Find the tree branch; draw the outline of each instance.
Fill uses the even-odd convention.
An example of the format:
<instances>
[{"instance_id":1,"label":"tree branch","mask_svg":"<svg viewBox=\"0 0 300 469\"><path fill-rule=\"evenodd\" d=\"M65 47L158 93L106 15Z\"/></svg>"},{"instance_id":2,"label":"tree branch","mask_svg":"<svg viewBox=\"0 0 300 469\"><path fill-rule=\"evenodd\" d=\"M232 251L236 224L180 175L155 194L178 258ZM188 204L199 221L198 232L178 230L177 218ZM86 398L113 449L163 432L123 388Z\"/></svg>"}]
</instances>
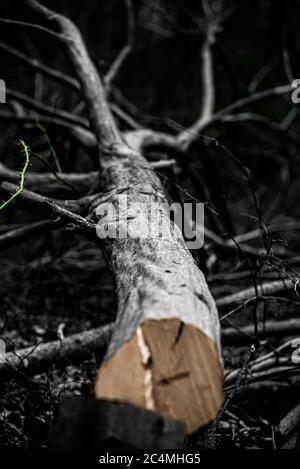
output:
<instances>
[{"instance_id":1,"label":"tree branch","mask_svg":"<svg viewBox=\"0 0 300 469\"><path fill-rule=\"evenodd\" d=\"M44 104L38 100L32 98L25 94L18 91L7 88L6 92L8 97L13 99L27 106L31 109L38 111L42 115L44 114L48 116L57 118L62 121L64 120L68 122L73 125L78 126L89 129L90 127L88 120L60 109ZM37 119L38 122L38 116Z\"/></svg>"},{"instance_id":2,"label":"tree branch","mask_svg":"<svg viewBox=\"0 0 300 469\"><path fill-rule=\"evenodd\" d=\"M0 235L0 250L6 249L17 244L33 238L34 237L40 234L59 227L60 224L51 220L44 220L28 224L25 225L25 226L11 230L5 233Z\"/></svg>"},{"instance_id":3,"label":"tree branch","mask_svg":"<svg viewBox=\"0 0 300 469\"><path fill-rule=\"evenodd\" d=\"M35 58L30 57L16 49L0 41L0 49L1 49L10 55L18 59L22 63L28 66L34 70L42 73L46 76L78 92L81 89L80 84L77 80L59 71L47 66Z\"/></svg>"},{"instance_id":4,"label":"tree branch","mask_svg":"<svg viewBox=\"0 0 300 469\"><path fill-rule=\"evenodd\" d=\"M58 41L62 40L61 39L60 35L47 28L44 27L33 23L28 23L28 22L11 19L0 18L0 23L5 24L12 25L27 29L33 29L37 31L45 33L53 38Z\"/></svg>"},{"instance_id":5,"label":"tree branch","mask_svg":"<svg viewBox=\"0 0 300 469\"><path fill-rule=\"evenodd\" d=\"M263 338L269 337L274 338L274 337L293 336L299 335L300 329L300 320L297 318L292 318L290 319L284 319L279 321L269 320L265 322L262 326L259 331L259 336ZM255 329L254 325L247 325L236 328L234 327L222 327L222 341L232 344L235 343L244 343L248 335L248 340L255 340Z\"/></svg>"},{"instance_id":6,"label":"tree branch","mask_svg":"<svg viewBox=\"0 0 300 469\"><path fill-rule=\"evenodd\" d=\"M132 0L125 0L127 11L127 20L128 24L127 29L127 42L121 50L113 62L110 68L104 78L104 84L108 93L109 93L112 83L119 71L125 61L132 50L134 41L134 34L135 24L134 13L133 9Z\"/></svg>"},{"instance_id":7,"label":"tree branch","mask_svg":"<svg viewBox=\"0 0 300 469\"><path fill-rule=\"evenodd\" d=\"M262 283L262 285L257 285L258 294L263 296L278 294L282 292L293 290L297 292L297 284L294 280L285 279L283 280L277 280L275 281ZM216 299L216 303L218 308L222 308L239 304L252 298L256 296L256 291L254 287L251 287L244 290Z\"/></svg>"},{"instance_id":8,"label":"tree branch","mask_svg":"<svg viewBox=\"0 0 300 469\"><path fill-rule=\"evenodd\" d=\"M43 217L51 217L54 215L60 218L68 223L72 223L80 227L89 235L91 235L96 239L96 225L91 221L81 216L80 213L86 211L93 198L94 197L87 197L77 200L69 200L65 201L55 200L44 197L41 195L25 189L23 189L16 201L21 208L32 213L35 213ZM16 192L17 186L8 182L2 182L0 185L0 193L4 195L9 195Z\"/></svg>"},{"instance_id":9,"label":"tree branch","mask_svg":"<svg viewBox=\"0 0 300 469\"><path fill-rule=\"evenodd\" d=\"M213 66L213 56L212 47L215 41L216 32L218 28L218 24L210 20L208 21L206 36L201 52L202 64L202 107L200 115L196 121L188 130L181 132L178 138L179 143L184 146L191 140L191 135L199 133L210 121L213 115L215 103L215 90Z\"/></svg>"},{"instance_id":10,"label":"tree branch","mask_svg":"<svg viewBox=\"0 0 300 469\"><path fill-rule=\"evenodd\" d=\"M1 379L6 379L19 372L32 375L45 372L54 365L58 367L63 366L69 363L79 363L86 359L88 359L96 353L98 361L103 357L114 325L111 324L72 335L62 340L57 340L45 343L41 343L34 347L29 347L12 352L8 352L5 357L6 362L0 364L0 375Z\"/></svg>"},{"instance_id":11,"label":"tree branch","mask_svg":"<svg viewBox=\"0 0 300 469\"><path fill-rule=\"evenodd\" d=\"M29 7L58 28L62 40L79 79L89 112L90 120L98 142L104 148L122 142L121 136L117 128L107 102L104 88L96 69L88 53L84 44L80 33L76 26L67 18L55 12L40 4L35 0L26 0L26 3Z\"/></svg>"}]
</instances>

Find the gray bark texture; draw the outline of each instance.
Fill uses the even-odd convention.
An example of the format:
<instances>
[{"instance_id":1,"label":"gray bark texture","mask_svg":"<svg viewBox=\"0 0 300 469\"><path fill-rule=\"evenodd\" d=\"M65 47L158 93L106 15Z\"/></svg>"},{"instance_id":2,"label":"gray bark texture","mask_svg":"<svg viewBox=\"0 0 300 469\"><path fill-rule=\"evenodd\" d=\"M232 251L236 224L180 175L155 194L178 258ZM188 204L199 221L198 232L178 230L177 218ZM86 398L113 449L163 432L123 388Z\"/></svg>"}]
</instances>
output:
<instances>
[{"instance_id":1,"label":"gray bark texture","mask_svg":"<svg viewBox=\"0 0 300 469\"><path fill-rule=\"evenodd\" d=\"M220 351L219 322L216 308L204 277L187 248L181 233L164 212L163 203L167 203L160 181L145 158L124 145L123 153L101 157L100 161L102 172L101 183L105 190L106 196L92 202L91 215L100 226L106 224L109 230L112 224L117 223L119 230L127 227L131 237L124 239L107 239L105 251L116 279L118 300L118 312L116 325L108 351L107 358L111 356L132 334L143 321L150 319L167 319L176 318L201 330L215 343ZM118 209L119 197L126 195L128 204L127 218L122 217L122 210L116 222L103 214L108 204L114 204ZM168 236L152 238L143 237L143 231L150 221L152 227L162 225ZM154 204L155 209L151 210Z\"/></svg>"}]
</instances>

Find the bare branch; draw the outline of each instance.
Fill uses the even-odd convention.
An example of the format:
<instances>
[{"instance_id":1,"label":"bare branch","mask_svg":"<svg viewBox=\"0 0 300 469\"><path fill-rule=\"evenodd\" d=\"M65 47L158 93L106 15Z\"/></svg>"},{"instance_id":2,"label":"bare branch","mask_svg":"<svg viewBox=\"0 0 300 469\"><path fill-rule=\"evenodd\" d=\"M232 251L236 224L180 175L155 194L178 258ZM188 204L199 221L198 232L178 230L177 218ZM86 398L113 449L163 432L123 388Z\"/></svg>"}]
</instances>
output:
<instances>
[{"instance_id":1,"label":"bare branch","mask_svg":"<svg viewBox=\"0 0 300 469\"><path fill-rule=\"evenodd\" d=\"M202 60L202 107L200 115L196 121L187 131L183 131L178 137L179 142L184 146L186 142L191 140L191 135L196 134L206 126L210 121L214 112L215 98L215 88L213 72L213 58L212 47L215 41L215 37L218 25L213 22L209 22L207 26L207 31L205 41L203 45L201 54Z\"/></svg>"},{"instance_id":2,"label":"bare branch","mask_svg":"<svg viewBox=\"0 0 300 469\"><path fill-rule=\"evenodd\" d=\"M135 129L140 129L141 127L139 123L132 117L126 112L124 110L114 103L110 103L110 106L113 113L122 121L128 125L129 125L130 128Z\"/></svg>"},{"instance_id":3,"label":"bare branch","mask_svg":"<svg viewBox=\"0 0 300 469\"><path fill-rule=\"evenodd\" d=\"M299 114L299 110L297 107L293 107L288 113L282 121L280 125L281 126L283 130L288 130L294 122L296 118L297 118Z\"/></svg>"},{"instance_id":4,"label":"bare branch","mask_svg":"<svg viewBox=\"0 0 300 469\"><path fill-rule=\"evenodd\" d=\"M261 333L263 337L273 337L295 335L299 334L300 330L300 322L298 318L287 319L278 321L270 320L264 323L261 329ZM246 335L250 339L255 337L255 330L254 325L248 325L237 328L231 327L222 327L222 339L229 343L245 341Z\"/></svg>"},{"instance_id":5,"label":"bare branch","mask_svg":"<svg viewBox=\"0 0 300 469\"><path fill-rule=\"evenodd\" d=\"M62 340L56 340L51 342L41 343L34 347L29 347L6 354L6 364L0 364L0 373L1 379L5 379L15 373L25 373L31 375L44 372L51 366L64 366L69 362L76 363L81 362L92 355L97 354L98 359L103 358L110 337L114 326L110 324L104 326L72 335Z\"/></svg>"},{"instance_id":6,"label":"bare branch","mask_svg":"<svg viewBox=\"0 0 300 469\"><path fill-rule=\"evenodd\" d=\"M273 88L261 91L246 97L242 98L227 106L214 115L215 118L226 115L240 109L253 104L269 98L271 97L284 95L290 93L292 89L290 84L286 84L288 85L283 85Z\"/></svg>"},{"instance_id":7,"label":"bare branch","mask_svg":"<svg viewBox=\"0 0 300 469\"><path fill-rule=\"evenodd\" d=\"M291 60L289 52L287 45L287 25L285 24L283 28L282 35L282 52L284 68L285 73L287 78L290 83L292 83L294 79L294 75L293 73Z\"/></svg>"},{"instance_id":8,"label":"bare branch","mask_svg":"<svg viewBox=\"0 0 300 469\"><path fill-rule=\"evenodd\" d=\"M107 92L109 92L113 81L118 73L123 64L132 50L134 41L134 36L135 24L134 13L133 9L132 0L125 0L127 11L127 20L128 24L127 29L128 29L127 34L127 42L121 50L113 62L109 70L104 78L104 82Z\"/></svg>"},{"instance_id":9,"label":"bare branch","mask_svg":"<svg viewBox=\"0 0 300 469\"><path fill-rule=\"evenodd\" d=\"M60 224L51 220L42 220L44 221L39 221L31 224L27 224L19 228L14 229L0 235L0 250L8 248L17 244L25 241L31 239L36 236L49 231L60 226Z\"/></svg>"},{"instance_id":10,"label":"bare branch","mask_svg":"<svg viewBox=\"0 0 300 469\"><path fill-rule=\"evenodd\" d=\"M36 24L12 19L8 19L0 18L0 23L5 24L12 25L27 29L32 29L45 33L50 36L56 40L60 41L61 39L60 35L47 28L44 27Z\"/></svg>"},{"instance_id":11,"label":"bare branch","mask_svg":"<svg viewBox=\"0 0 300 469\"><path fill-rule=\"evenodd\" d=\"M63 192L68 194L76 192L76 194L84 195L96 184L98 177L98 171L87 173L62 173L58 174L54 172L50 173L45 173L27 172L26 177L26 188L47 196L55 195L55 194ZM18 177L17 173L0 163L0 181L6 181L14 183L18 183Z\"/></svg>"},{"instance_id":12,"label":"bare branch","mask_svg":"<svg viewBox=\"0 0 300 469\"><path fill-rule=\"evenodd\" d=\"M0 41L0 48L17 59L22 63L52 79L72 89L77 92L81 92L81 84L75 79L59 71L45 65L36 58L31 58L14 48ZM132 128L136 129L140 127L138 123L127 113L114 103L112 103L111 108L114 114ZM82 124L86 127L90 127L86 120L75 116L74 114L66 113L64 110L65 115L60 117L64 117L73 122L77 119L77 123ZM28 102L28 97L18 92L18 94L12 94L17 92L8 89L8 95L11 91L11 96L21 101L24 96L27 101L22 101L26 104L32 104L32 100ZM42 111L49 115L53 115L53 109L51 113L51 108L42 105L42 109L35 106L35 109ZM41 105L41 103L37 101L33 104ZM89 144L85 145L85 142L80 142L89 148Z\"/></svg>"},{"instance_id":13,"label":"bare branch","mask_svg":"<svg viewBox=\"0 0 300 469\"><path fill-rule=\"evenodd\" d=\"M139 129L135 131L124 132L123 136L129 146L139 152L143 153L144 150L151 147L157 147L161 146L167 149L171 149L175 152L181 152L177 141L175 136L162 132L158 132L154 130L148 129Z\"/></svg>"},{"instance_id":14,"label":"bare branch","mask_svg":"<svg viewBox=\"0 0 300 469\"><path fill-rule=\"evenodd\" d=\"M288 279L278 280L275 281L262 283L262 285L257 285L258 294L263 296L278 294L287 291L293 290L297 293L297 284L295 281ZM244 290L216 299L216 303L219 308L236 305L255 297L256 295L256 291L254 287L251 287Z\"/></svg>"},{"instance_id":15,"label":"bare branch","mask_svg":"<svg viewBox=\"0 0 300 469\"><path fill-rule=\"evenodd\" d=\"M84 173L60 173L58 174L54 172L49 173L27 172L26 175L26 189L30 189L41 194L49 196L63 192L67 194L73 193L75 192L84 195L94 186L96 186L99 178L99 173L97 170L92 172ZM0 181L5 181L13 183L18 183L19 177L17 172L0 163ZM151 167L151 168L155 170L170 168L176 164L176 160L174 159L149 162Z\"/></svg>"},{"instance_id":16,"label":"bare branch","mask_svg":"<svg viewBox=\"0 0 300 469\"><path fill-rule=\"evenodd\" d=\"M16 49L0 41L0 48L6 52L10 55L18 59L22 63L28 66L34 70L38 71L42 73L49 78L53 79L58 82L76 91L80 91L81 87L79 82L75 79L59 71L47 66L35 58L30 57Z\"/></svg>"},{"instance_id":17,"label":"bare branch","mask_svg":"<svg viewBox=\"0 0 300 469\"><path fill-rule=\"evenodd\" d=\"M272 70L276 62L273 60L272 62L265 65L255 74L250 83L248 87L249 94L253 94L257 92L257 89L260 84Z\"/></svg>"},{"instance_id":18,"label":"bare branch","mask_svg":"<svg viewBox=\"0 0 300 469\"><path fill-rule=\"evenodd\" d=\"M150 129L142 128L140 129L127 131L123 132L123 137L127 144L136 151L142 153L147 149L151 147L162 147L167 150L171 150L175 153L180 153L181 149L175 137L164 132L160 132ZM74 138L88 149L92 150L97 148L97 142L95 136L92 132L80 127L76 127L69 132ZM0 120L1 118L1 112L0 114Z\"/></svg>"},{"instance_id":19,"label":"bare branch","mask_svg":"<svg viewBox=\"0 0 300 469\"><path fill-rule=\"evenodd\" d=\"M225 123L247 122L251 122L259 124L269 128L270 130L275 131L282 130L281 125L266 117L262 115L249 112L245 112L237 114L219 115L214 116L215 121L210 123L218 122Z\"/></svg>"},{"instance_id":20,"label":"bare branch","mask_svg":"<svg viewBox=\"0 0 300 469\"><path fill-rule=\"evenodd\" d=\"M86 119L80 117L63 110L59 109L55 106L52 107L42 103L40 101L30 97L27 95L18 91L7 88L6 92L8 97L12 98L34 110L38 111L40 114L58 118L58 119L67 121L74 125L80 126L88 129L90 128L89 123ZM37 120L38 123L38 117Z\"/></svg>"},{"instance_id":21,"label":"bare branch","mask_svg":"<svg viewBox=\"0 0 300 469\"><path fill-rule=\"evenodd\" d=\"M86 130L88 133L87 129L76 126L72 123L64 119L61 119L57 117L52 117L35 114L35 115L31 114L25 115L14 114L9 112L0 112L0 120L3 120L17 123L26 124L30 124L35 125L39 122L47 125L51 124L51 125L60 129L66 129L70 134L70 131L74 132L74 138L76 135L76 129L79 128L78 137L78 141L81 135L79 130ZM83 141L86 142L86 140Z\"/></svg>"},{"instance_id":22,"label":"bare branch","mask_svg":"<svg viewBox=\"0 0 300 469\"><path fill-rule=\"evenodd\" d=\"M172 159L168 160L163 160L150 163L151 167L155 170L163 169L167 169L176 165L177 161L175 159Z\"/></svg>"},{"instance_id":23,"label":"bare branch","mask_svg":"<svg viewBox=\"0 0 300 469\"><path fill-rule=\"evenodd\" d=\"M16 202L18 206L27 211L34 213L46 218L51 217L54 215L69 223L72 223L84 229L86 233L95 236L96 224L87 219L82 217L80 214L86 211L94 197L87 197L77 200L67 200L65 201L49 199L41 195L25 189L21 191ZM0 184L0 193L4 195L9 195L16 192L17 186L8 182L4 182Z\"/></svg>"},{"instance_id":24,"label":"bare branch","mask_svg":"<svg viewBox=\"0 0 300 469\"><path fill-rule=\"evenodd\" d=\"M96 69L87 51L79 31L72 21L61 15L40 4L35 0L26 0L26 4L44 18L55 25L60 32L60 36L76 72L78 78L81 83L83 95L84 95L89 112L92 127L96 135L98 143L104 147L108 147L122 141L121 136L117 128L107 102L104 88Z\"/></svg>"}]
</instances>

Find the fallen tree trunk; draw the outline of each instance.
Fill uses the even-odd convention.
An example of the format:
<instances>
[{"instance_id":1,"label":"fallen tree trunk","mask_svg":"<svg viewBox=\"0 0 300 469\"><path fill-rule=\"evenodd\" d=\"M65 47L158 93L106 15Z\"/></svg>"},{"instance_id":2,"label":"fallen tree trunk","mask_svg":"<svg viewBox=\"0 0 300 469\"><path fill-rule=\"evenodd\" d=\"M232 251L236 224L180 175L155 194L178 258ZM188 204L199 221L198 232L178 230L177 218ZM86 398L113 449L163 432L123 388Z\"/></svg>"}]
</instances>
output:
<instances>
[{"instance_id":1,"label":"fallen tree trunk","mask_svg":"<svg viewBox=\"0 0 300 469\"><path fill-rule=\"evenodd\" d=\"M66 49L79 79L89 115L91 125L97 138L99 152L99 196L92 199L87 216L97 222L101 244L116 279L118 303L117 319L104 364L99 373L95 389L96 398L122 401L181 421L185 426L187 433L191 433L215 418L223 401L222 385L223 381L219 339L219 323L216 308L203 275L198 268L186 246L181 232L171 222L163 206L167 201L160 182L150 165L143 156L125 142L113 119L100 78L86 50L79 32L71 21L41 5L36 0L25 0L35 14L39 15L57 30L57 37ZM145 235L145 229L156 230L158 226L161 230L155 236ZM118 213L111 218L109 210L113 206ZM122 203L126 198L126 208L124 212ZM119 235L126 232L126 236Z\"/></svg>"},{"instance_id":2,"label":"fallen tree trunk","mask_svg":"<svg viewBox=\"0 0 300 469\"><path fill-rule=\"evenodd\" d=\"M128 216L119 214L117 229L131 232L131 237L122 239L115 238L107 239L105 251L116 279L119 310L115 329L107 353L107 363L101 368L96 385L96 396L100 398L124 400L133 404L169 415L185 422L188 433L192 432L214 418L222 400L222 374L219 357L219 327L216 309L203 276L186 247L181 233L172 226L161 204L166 203L160 182L143 157L124 146L122 153L101 157L102 179L109 194L104 201L94 199L90 217L96 218L100 228L106 224L108 230L113 229L116 222L103 214L108 206L120 207L119 196L127 196ZM143 237L143 230L149 226L150 216L152 228L164 224L169 236L153 238Z\"/></svg>"}]
</instances>

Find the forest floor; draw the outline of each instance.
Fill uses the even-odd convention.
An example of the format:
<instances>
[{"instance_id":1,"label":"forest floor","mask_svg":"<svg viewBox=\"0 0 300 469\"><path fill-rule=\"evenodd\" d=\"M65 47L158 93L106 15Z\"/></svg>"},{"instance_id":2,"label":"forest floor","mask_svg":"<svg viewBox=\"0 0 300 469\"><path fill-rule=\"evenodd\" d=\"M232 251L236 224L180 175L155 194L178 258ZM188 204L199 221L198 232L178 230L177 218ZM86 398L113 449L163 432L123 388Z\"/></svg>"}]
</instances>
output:
<instances>
[{"instance_id":1,"label":"forest floor","mask_svg":"<svg viewBox=\"0 0 300 469\"><path fill-rule=\"evenodd\" d=\"M57 339L59 333L66 337L113 321L116 309L114 282L99 250L91 243L67 234L59 243L53 242L53 235L41 241L32 251L27 244L6 253L2 258L0 290L1 299L0 314L1 336L5 339L7 351L20 349ZM93 396L93 384L100 359L91 354L91 358L78 365L71 363L63 369L56 368L54 363L47 371L39 375L31 376L21 373L0 382L0 447L36 448L45 446L50 422L59 400L65 396ZM300 381L296 374L289 382L284 375L271 382L265 379L243 384L241 379L226 387L225 403L213 432L214 445L218 448L249 448L276 449L289 440L277 435L277 426L283 416L299 403ZM223 344L225 375L230 370L247 365L247 358L251 350L250 344ZM263 346L256 357L279 346L282 340L276 337ZM196 435L186 441L189 449L197 449L203 440Z\"/></svg>"}]
</instances>

